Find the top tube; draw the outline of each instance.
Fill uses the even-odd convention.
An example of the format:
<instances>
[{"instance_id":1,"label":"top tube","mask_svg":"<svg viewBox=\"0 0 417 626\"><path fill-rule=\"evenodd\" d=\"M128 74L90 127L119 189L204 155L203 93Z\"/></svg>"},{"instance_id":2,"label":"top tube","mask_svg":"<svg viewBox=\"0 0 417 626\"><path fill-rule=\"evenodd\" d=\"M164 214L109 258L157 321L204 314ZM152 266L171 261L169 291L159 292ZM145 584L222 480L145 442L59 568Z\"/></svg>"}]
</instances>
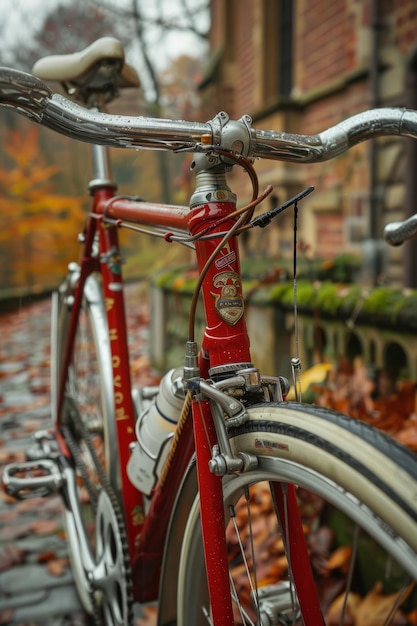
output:
<instances>
[{"instance_id":1,"label":"top tube","mask_svg":"<svg viewBox=\"0 0 417 626\"><path fill-rule=\"evenodd\" d=\"M239 120L230 120L226 113L221 112L211 121L204 123L101 113L78 105L64 97L54 93L40 80L29 74L8 68L0 68L0 106L8 107L57 132L88 143L127 148L196 152L206 152L218 150L230 150L246 156L301 163L313 163L331 159L359 143L378 136L395 135L417 138L417 111L391 107L370 110L350 117L334 126L314 135L305 135L254 129L250 116L244 116Z\"/></svg>"}]
</instances>

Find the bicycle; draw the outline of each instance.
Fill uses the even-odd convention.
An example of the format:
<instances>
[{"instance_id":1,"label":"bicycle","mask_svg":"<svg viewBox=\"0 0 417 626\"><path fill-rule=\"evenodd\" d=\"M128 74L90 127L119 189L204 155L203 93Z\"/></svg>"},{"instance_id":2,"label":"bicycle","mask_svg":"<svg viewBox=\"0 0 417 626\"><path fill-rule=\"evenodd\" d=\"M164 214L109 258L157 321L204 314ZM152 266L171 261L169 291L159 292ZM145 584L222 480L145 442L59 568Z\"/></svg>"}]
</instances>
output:
<instances>
[{"instance_id":1,"label":"bicycle","mask_svg":"<svg viewBox=\"0 0 417 626\"><path fill-rule=\"evenodd\" d=\"M262 375L252 363L245 321L238 234L257 226L265 227L281 210L298 204L311 187L283 205L253 218L254 208L270 191L259 194L252 158L263 158L301 162L330 159L362 141L385 133L417 138L417 112L394 108L366 111L312 137L254 129L248 115L233 121L223 112L205 123L110 115L97 110L116 97L120 87L138 84L135 76L125 64L123 49L115 39L103 39L78 54L44 58L33 68L38 77L7 68L0 69L0 103L55 131L92 144L94 175L89 187L93 200L81 238L80 263L70 263L68 276L53 298L51 392L54 428L36 435L36 445L25 462L7 465L2 482L7 493L22 498L58 492L62 495L74 576L81 602L96 623L129 624L134 602L157 602L159 625L322 624L334 607L322 592L329 575L329 544L320 550L318 521L332 520L337 547L348 548L349 557L336 577L340 624L351 619L358 599L380 582L391 601L384 617L388 623L400 608L409 615L416 609L417 551L417 462L415 456L380 432L346 416L312 405L286 401L289 383L284 377ZM118 231L122 226L147 232L195 248L199 277L190 312L189 336L183 365L165 375L157 388L131 390ZM194 153L195 191L188 207L155 204L116 194L105 146L157 149ZM253 197L247 206L236 210L236 197L225 182L228 170L241 165L253 181ZM194 337L195 306L201 290L207 325L199 348ZM81 105L51 91L42 80L59 80ZM274 519L259 541L253 526ZM293 362L295 387L298 391L299 362ZM256 500L259 514L254 521L250 515ZM87 531L87 523L94 523L95 539Z\"/></svg>"}]
</instances>

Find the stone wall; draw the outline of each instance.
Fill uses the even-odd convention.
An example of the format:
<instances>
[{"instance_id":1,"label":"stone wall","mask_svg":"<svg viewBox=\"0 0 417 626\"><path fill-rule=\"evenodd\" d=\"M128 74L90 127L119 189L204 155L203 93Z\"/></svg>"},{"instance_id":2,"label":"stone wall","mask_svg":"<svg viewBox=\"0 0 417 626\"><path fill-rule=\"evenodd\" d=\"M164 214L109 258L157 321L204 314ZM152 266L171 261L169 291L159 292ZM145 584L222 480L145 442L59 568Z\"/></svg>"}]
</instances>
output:
<instances>
[{"instance_id":1,"label":"stone wall","mask_svg":"<svg viewBox=\"0 0 417 626\"><path fill-rule=\"evenodd\" d=\"M356 357L361 357L367 365L378 370L387 370L395 378L400 377L417 380L417 292L380 288L366 290L356 285L345 286L328 283L313 285L308 289L304 283L299 284L298 333L298 351L294 329L294 313L291 306L292 284L286 283L272 287L253 290L245 305L248 330L250 338L253 362L264 374L291 376L290 358L299 355L303 371L323 360L337 361L341 356L352 360ZM188 314L192 293L191 289L178 290L166 284L161 286L154 282L151 288L152 313L150 350L153 364L162 371L182 364L184 359L184 346L188 331ZM196 339L200 346L204 326L203 310L200 305L197 316Z\"/></svg>"}]
</instances>

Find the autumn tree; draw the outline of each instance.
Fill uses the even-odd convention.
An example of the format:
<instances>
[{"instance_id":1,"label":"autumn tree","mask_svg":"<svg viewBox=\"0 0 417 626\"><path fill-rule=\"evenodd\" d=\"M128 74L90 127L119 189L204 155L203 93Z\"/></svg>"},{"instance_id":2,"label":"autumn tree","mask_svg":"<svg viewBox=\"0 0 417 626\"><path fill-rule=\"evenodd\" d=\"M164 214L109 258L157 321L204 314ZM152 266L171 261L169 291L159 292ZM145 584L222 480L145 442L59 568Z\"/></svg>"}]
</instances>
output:
<instances>
[{"instance_id":1,"label":"autumn tree","mask_svg":"<svg viewBox=\"0 0 417 626\"><path fill-rule=\"evenodd\" d=\"M117 25L105 11L92 2L86 2L81 6L76 3L68 5L58 1L56 7L46 14L39 28L33 27L23 46L17 33L16 42L11 42L7 48L3 47L0 58L4 64L2 57L6 57L7 63L17 68L30 71L35 61L44 56L54 54L66 54L81 50L99 37L108 36L115 36L121 39L123 43L127 43L126 31ZM4 29L7 20L2 23Z\"/></svg>"},{"instance_id":2,"label":"autumn tree","mask_svg":"<svg viewBox=\"0 0 417 626\"><path fill-rule=\"evenodd\" d=\"M137 92L112 103L111 112L198 119L195 96L195 79L198 75L198 62L188 57L166 63L162 71L159 62L163 41L174 34L176 44L184 34L193 33L201 41L206 40L207 28L199 28L199 14L208 10L208 0L181 0L176 3L166 0L150 3L146 0L128 0L112 3L102 0L60 0L41 20L39 11L30 23L28 6L20 0L3 0L11 5L8 12L4 6L4 19L0 24L0 33L3 37L0 63L29 70L36 59L48 54L66 53L80 50L97 38L106 35L116 36L126 45L128 61L138 69L143 87L142 96ZM62 271L63 261L53 253L63 225L56 215L67 211L70 221L76 212L74 200L58 191L65 189L78 196L85 193L88 176L88 146L67 140L64 154L56 135L47 129L27 132L28 123L12 112L1 110L0 115L0 139L4 148L0 153L0 201L4 207L1 218L0 254L3 261L1 284L32 283L42 274L50 285ZM187 166L182 165L185 157L160 152L143 157L130 151L112 150L112 158L120 190L138 194L150 200L187 202L188 198L186 180ZM65 244L57 246L65 262L73 258ZM15 27L13 38L5 36L12 31L12 16ZM19 146L25 161L20 162ZM20 249L21 261L16 260ZM58 212L51 211L53 203ZM20 179L16 172L21 167ZM56 272L51 266L56 261ZM42 193L46 199L42 205ZM71 235L68 240L76 239Z\"/></svg>"},{"instance_id":3,"label":"autumn tree","mask_svg":"<svg viewBox=\"0 0 417 626\"><path fill-rule=\"evenodd\" d=\"M3 145L5 166L0 168L0 284L2 289L26 285L35 290L56 285L64 274L67 262L75 252L74 247L75 235L82 228L84 217L82 202L79 197L54 192L52 181L59 167L47 163L39 148L39 128L34 125L28 125L24 137L18 129L9 130Z\"/></svg>"},{"instance_id":4,"label":"autumn tree","mask_svg":"<svg viewBox=\"0 0 417 626\"><path fill-rule=\"evenodd\" d=\"M208 42L209 6L208 0L158 0L151 2L147 0L127 0L116 2L103 0L56 0L56 6L49 11L30 10L26 2L21 0L2 0L3 18L0 22L0 35L2 39L2 47L0 51L0 63L29 70L35 60L47 54L67 53L79 50L99 37L110 35L117 37L124 43L131 61L136 66L144 84L147 102L158 105L160 93L159 76L161 55L170 47L174 52L165 57L167 62L172 57L178 44L183 37L192 35L197 43Z\"/></svg>"}]
</instances>

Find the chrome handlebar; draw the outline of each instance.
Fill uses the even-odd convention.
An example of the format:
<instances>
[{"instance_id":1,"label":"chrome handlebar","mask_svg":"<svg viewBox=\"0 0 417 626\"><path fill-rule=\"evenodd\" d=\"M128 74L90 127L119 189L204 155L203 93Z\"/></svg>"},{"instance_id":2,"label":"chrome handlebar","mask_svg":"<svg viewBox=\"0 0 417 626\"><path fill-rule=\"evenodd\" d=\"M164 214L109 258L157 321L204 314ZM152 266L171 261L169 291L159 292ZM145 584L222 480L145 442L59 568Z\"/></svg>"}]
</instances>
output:
<instances>
[{"instance_id":1,"label":"chrome handlebar","mask_svg":"<svg viewBox=\"0 0 417 626\"><path fill-rule=\"evenodd\" d=\"M409 240L417 238L417 213L402 221L389 223L384 227L384 238L386 242L392 246L398 246Z\"/></svg>"},{"instance_id":2,"label":"chrome handlebar","mask_svg":"<svg viewBox=\"0 0 417 626\"><path fill-rule=\"evenodd\" d=\"M39 79L29 74L8 68L0 68L0 106L11 108L34 121L64 135L89 143L116 147L195 152L208 152L214 149L231 150L246 156L300 163L313 163L331 159L359 143L378 136L395 135L417 138L417 111L400 108L383 108L370 110L353 116L318 134L306 135L255 129L249 116L245 116L238 120L230 120L225 112L220 113L211 121L204 123L106 114L84 108L62 96L54 93Z\"/></svg>"}]
</instances>

